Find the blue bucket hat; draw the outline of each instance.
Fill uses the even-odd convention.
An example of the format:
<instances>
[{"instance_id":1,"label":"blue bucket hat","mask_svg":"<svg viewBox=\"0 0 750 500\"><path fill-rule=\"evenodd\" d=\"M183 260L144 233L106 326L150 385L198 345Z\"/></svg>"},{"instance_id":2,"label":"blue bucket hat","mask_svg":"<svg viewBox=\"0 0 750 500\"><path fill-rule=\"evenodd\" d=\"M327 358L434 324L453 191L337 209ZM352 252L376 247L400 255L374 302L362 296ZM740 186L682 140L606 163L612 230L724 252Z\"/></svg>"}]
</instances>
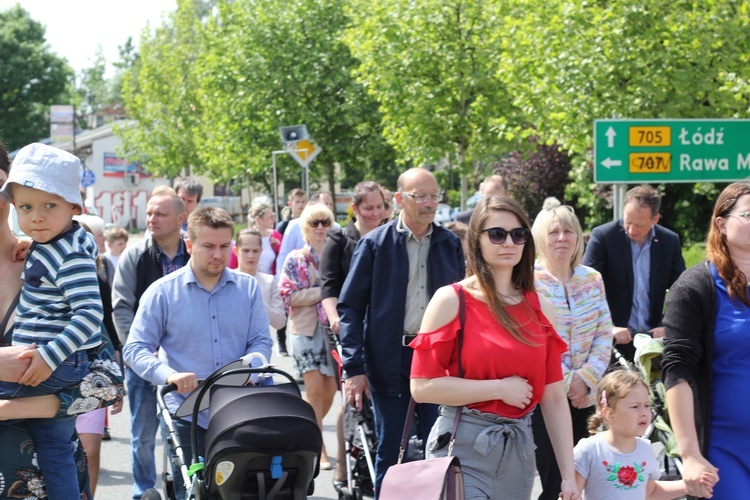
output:
<instances>
[{"instance_id":1,"label":"blue bucket hat","mask_svg":"<svg viewBox=\"0 0 750 500\"><path fill-rule=\"evenodd\" d=\"M80 186L82 175L82 166L79 158L61 149L39 143L33 143L21 149L14 158L8 178L0 192L0 197L7 201L12 201L12 194L9 186L14 183L39 190L59 196L68 202L83 207L80 191Z\"/></svg>"}]
</instances>

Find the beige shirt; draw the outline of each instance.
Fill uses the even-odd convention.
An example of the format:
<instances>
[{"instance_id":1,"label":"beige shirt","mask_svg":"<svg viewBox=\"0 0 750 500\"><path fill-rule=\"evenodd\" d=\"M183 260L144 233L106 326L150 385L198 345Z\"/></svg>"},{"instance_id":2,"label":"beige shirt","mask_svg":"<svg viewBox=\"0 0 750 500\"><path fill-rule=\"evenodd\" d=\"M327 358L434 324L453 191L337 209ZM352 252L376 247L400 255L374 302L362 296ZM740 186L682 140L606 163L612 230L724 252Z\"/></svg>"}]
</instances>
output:
<instances>
[{"instance_id":1,"label":"beige shirt","mask_svg":"<svg viewBox=\"0 0 750 500\"><path fill-rule=\"evenodd\" d=\"M275 329L283 328L286 324L286 316L282 299L276 282L273 276L257 271L253 276L257 282L259 287L269 321L271 327Z\"/></svg>"},{"instance_id":2,"label":"beige shirt","mask_svg":"<svg viewBox=\"0 0 750 500\"><path fill-rule=\"evenodd\" d=\"M429 299L427 285L427 262L433 226L430 225L427 232L421 241L415 237L413 233L404 222L400 214L397 225L397 232L407 233L406 246L409 262L409 276L407 288L405 308L404 329L404 334L417 334Z\"/></svg>"}]
</instances>

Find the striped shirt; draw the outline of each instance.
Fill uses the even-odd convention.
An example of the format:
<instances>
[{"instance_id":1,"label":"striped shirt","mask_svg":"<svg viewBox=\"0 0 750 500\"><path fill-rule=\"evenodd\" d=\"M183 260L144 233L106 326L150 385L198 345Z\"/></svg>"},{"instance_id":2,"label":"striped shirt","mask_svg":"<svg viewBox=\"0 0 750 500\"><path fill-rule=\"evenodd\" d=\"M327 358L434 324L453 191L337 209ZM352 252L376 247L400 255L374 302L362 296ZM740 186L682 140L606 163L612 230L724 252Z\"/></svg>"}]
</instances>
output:
<instances>
[{"instance_id":1,"label":"striped shirt","mask_svg":"<svg viewBox=\"0 0 750 500\"><path fill-rule=\"evenodd\" d=\"M103 311L96 271L97 248L94 239L74 220L73 228L45 244L34 242L30 248L23 272L23 285L14 326L13 345L24 345L37 344L40 355L53 370L76 351L91 348L101 344L101 327L103 319Z\"/></svg>"}]
</instances>

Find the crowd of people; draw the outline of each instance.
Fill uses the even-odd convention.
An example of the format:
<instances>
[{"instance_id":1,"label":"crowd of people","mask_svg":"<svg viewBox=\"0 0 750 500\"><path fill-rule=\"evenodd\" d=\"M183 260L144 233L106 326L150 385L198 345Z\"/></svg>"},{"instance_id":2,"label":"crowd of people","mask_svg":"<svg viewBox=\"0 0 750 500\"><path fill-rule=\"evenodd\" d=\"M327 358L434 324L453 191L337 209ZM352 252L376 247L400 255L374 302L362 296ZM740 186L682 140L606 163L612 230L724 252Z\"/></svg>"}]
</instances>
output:
<instances>
[{"instance_id":1,"label":"crowd of people","mask_svg":"<svg viewBox=\"0 0 750 500\"><path fill-rule=\"evenodd\" d=\"M214 370L251 352L290 357L321 429L339 389L353 409L372 405L377 443L373 483L376 499L388 468L397 463L405 415L414 399L422 455L428 458L455 454L461 461L466 499L530 499L536 470L543 490L538 499L680 498L732 498L750 484L742 428L748 343L743 341L750 319L747 276L750 271L750 182L731 183L719 196L710 220L706 261L686 270L678 235L659 224L661 196L651 185L636 186L626 194L622 218L594 228L587 243L574 209L551 199L530 223L527 207L521 206L503 177L493 173L481 186L482 199L456 223L441 226L433 221L443 194L433 173L417 167L402 172L393 195L375 181L356 184L347 226L338 226L331 193L290 190L286 217L276 226L274 207L261 203L249 207L246 229L236 230L234 220L221 209L199 206L203 187L191 177L154 190L146 205L147 237L128 247L128 233L82 211L79 159L55 148L35 143L17 152L11 169L5 149L0 146L0 307L2 342L0 350L0 496L24 495L65 499L95 494L101 443L107 431L107 406L116 414L127 396L130 410L133 499L148 498L156 485L155 442L157 431L168 432L157 415L155 386L174 383L178 390L165 398L172 411ZM648 381L635 371L615 368L613 346L631 363L635 358L634 334L643 332L664 343L663 375L671 421L684 464L683 480L662 481L651 444L641 438L652 416ZM333 471L334 486L340 491L347 483L341 408L336 416L338 448L320 450L320 469ZM19 225L32 240L18 239L6 223L11 202L19 213ZM188 456L192 453L189 422L173 421ZM207 423L205 411L198 418L197 454L203 453ZM339 343L343 383L331 352ZM454 444L446 439L459 415ZM179 480L175 482L178 499L186 495ZM36 450L36 465L27 457L30 446Z\"/></svg>"}]
</instances>

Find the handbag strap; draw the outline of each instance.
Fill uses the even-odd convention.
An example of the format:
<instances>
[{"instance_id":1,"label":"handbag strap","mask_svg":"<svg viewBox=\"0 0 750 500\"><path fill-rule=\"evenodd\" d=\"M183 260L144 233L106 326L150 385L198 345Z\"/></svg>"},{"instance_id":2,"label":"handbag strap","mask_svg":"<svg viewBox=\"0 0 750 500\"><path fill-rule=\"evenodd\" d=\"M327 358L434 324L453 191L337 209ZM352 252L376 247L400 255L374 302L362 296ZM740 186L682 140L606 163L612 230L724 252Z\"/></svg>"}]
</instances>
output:
<instances>
[{"instance_id":1,"label":"handbag strap","mask_svg":"<svg viewBox=\"0 0 750 500\"><path fill-rule=\"evenodd\" d=\"M466 305L463 287L459 286L458 290L459 300L459 309L460 327L458 331L458 361L459 377L464 379L464 372L462 362L462 354ZM416 401L411 396L408 409L400 446L397 464L401 464L407 447L408 439L416 408ZM451 456L462 408L457 406L452 428L448 451L448 456Z\"/></svg>"}]
</instances>

